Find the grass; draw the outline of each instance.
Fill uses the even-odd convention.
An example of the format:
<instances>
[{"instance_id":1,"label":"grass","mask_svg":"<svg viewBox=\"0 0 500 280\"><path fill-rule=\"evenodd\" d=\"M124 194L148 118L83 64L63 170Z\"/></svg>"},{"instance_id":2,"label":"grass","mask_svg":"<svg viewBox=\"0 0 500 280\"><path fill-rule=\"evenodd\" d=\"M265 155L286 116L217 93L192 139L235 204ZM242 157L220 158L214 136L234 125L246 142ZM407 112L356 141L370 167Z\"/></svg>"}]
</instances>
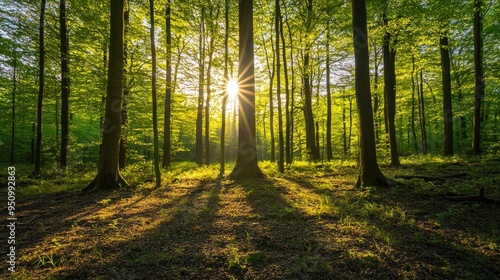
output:
<instances>
[{"instance_id":1,"label":"grass","mask_svg":"<svg viewBox=\"0 0 500 280\"><path fill-rule=\"evenodd\" d=\"M497 279L500 274L500 215L497 207L492 204L473 202L451 202L444 197L450 194L477 194L477 188L484 186L486 195L498 199L500 195L497 172L500 168L500 160L493 158L484 159L485 163L461 158L425 157L402 158L402 167L394 168L382 164L382 171L397 184L388 190L360 189L353 188L357 174L356 162L342 161L312 165L305 162L298 162L288 168L286 174L280 174L274 164L267 162L259 163L268 178L236 182L217 178L219 166L198 167L191 163L178 163L162 174L164 184L158 189L151 180L152 170L149 163L130 166L123 174L133 188L119 191L78 196L80 190L93 179L95 170L64 174L47 173L35 180L21 174L15 180L22 185L18 189L18 216L17 239L19 243L17 270L14 279L320 279ZM418 179L394 179L397 174L436 176L466 172L467 176L433 181ZM2 261L0 278L7 277L6 263Z\"/></svg>"}]
</instances>

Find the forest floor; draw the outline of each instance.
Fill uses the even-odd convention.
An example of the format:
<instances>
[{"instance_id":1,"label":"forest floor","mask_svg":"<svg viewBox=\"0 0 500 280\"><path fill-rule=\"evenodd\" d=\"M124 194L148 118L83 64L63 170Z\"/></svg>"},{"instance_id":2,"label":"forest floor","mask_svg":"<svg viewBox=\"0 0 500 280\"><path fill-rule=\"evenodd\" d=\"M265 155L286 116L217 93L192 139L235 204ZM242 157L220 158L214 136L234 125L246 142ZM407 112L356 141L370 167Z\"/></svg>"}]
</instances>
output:
<instances>
[{"instance_id":1,"label":"forest floor","mask_svg":"<svg viewBox=\"0 0 500 280\"><path fill-rule=\"evenodd\" d=\"M148 178L151 170L137 165L129 168L124 174L133 187L125 190L93 193L81 197L80 190L95 177L95 170L67 175L54 173L39 179L24 178L18 168L16 247L18 260L15 273L8 273L5 259L0 262L0 278L9 279L301 279L500 279L500 205L488 202L452 201L447 198L459 195L476 195L482 186L487 197L500 199L500 159L493 158L473 161L454 158L425 157L418 159L402 159L402 167L394 168L381 164L381 170L397 184L387 189L354 189L357 173L355 162L350 161L320 164L296 163L284 174L279 174L274 166L265 162L260 164L268 178L238 182L217 178L218 166L198 167L184 162L163 173L164 185L157 189ZM5 258L7 247L7 231L2 229L0 254ZM402 179L401 175L422 176L427 178Z\"/></svg>"}]
</instances>

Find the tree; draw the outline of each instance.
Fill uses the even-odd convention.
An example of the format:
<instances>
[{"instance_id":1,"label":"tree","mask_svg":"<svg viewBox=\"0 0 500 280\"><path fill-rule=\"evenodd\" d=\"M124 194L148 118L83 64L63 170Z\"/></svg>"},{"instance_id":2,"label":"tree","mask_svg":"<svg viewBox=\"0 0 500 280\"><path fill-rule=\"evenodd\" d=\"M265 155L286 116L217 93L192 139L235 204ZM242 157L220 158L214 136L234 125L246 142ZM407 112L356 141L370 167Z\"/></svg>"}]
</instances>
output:
<instances>
[{"instance_id":1,"label":"tree","mask_svg":"<svg viewBox=\"0 0 500 280\"><path fill-rule=\"evenodd\" d=\"M385 11L383 15L384 27L386 28L384 36L383 52L384 66L384 83L385 103L385 107L387 119L386 118L387 126L386 126L389 136L389 142L391 161L391 166L397 166L400 164L397 146L395 125L396 103L396 85L395 62L396 52L393 45L391 49L391 34L388 30L388 21Z\"/></svg>"},{"instance_id":2,"label":"tree","mask_svg":"<svg viewBox=\"0 0 500 280\"><path fill-rule=\"evenodd\" d=\"M366 21L366 9L365 0L352 0L353 28L353 37L355 56L355 89L359 124L359 175L356 187L383 186L388 186L386 179L379 169L376 156L374 128L370 88L369 61L367 24Z\"/></svg>"},{"instance_id":3,"label":"tree","mask_svg":"<svg viewBox=\"0 0 500 280\"><path fill-rule=\"evenodd\" d=\"M303 67L303 77L304 97L305 101L304 108L304 112L306 128L306 136L308 152L311 159L316 160L320 159L319 149L316 145L315 136L314 120L314 116L312 110L312 92L310 80L311 71L310 66L310 59L311 43L307 41L304 52ZM307 37L310 37L312 27L313 9L313 0L307 0L307 8L306 31Z\"/></svg>"},{"instance_id":4,"label":"tree","mask_svg":"<svg viewBox=\"0 0 500 280\"><path fill-rule=\"evenodd\" d=\"M153 108L152 110L153 132L154 158L154 162L156 183L156 187L161 187L161 175L159 163L159 149L158 130L157 117L158 119L157 106L157 100L156 81L157 77L156 72L157 72L156 59L156 53L155 32L154 9L154 0L149 0L150 8L150 32L151 46L152 68L152 104Z\"/></svg>"},{"instance_id":5,"label":"tree","mask_svg":"<svg viewBox=\"0 0 500 280\"><path fill-rule=\"evenodd\" d=\"M166 167L170 166L171 162L171 111L172 89L172 47L171 15L172 0L168 0L166 6L166 73L166 90L165 94L164 115L164 129L163 154L162 167Z\"/></svg>"},{"instance_id":6,"label":"tree","mask_svg":"<svg viewBox=\"0 0 500 280\"><path fill-rule=\"evenodd\" d=\"M107 83L107 90L105 102L105 117L103 133L102 134L101 151L97 176L83 191L88 192L106 189L114 189L128 186L128 184L119 171L119 146L121 131L121 124L123 97L123 78L124 18L124 0L111 0L110 15L110 38Z\"/></svg>"},{"instance_id":7,"label":"tree","mask_svg":"<svg viewBox=\"0 0 500 280\"><path fill-rule=\"evenodd\" d=\"M221 155L220 162L220 176L223 176L225 171L225 149L226 151L225 142L226 116L226 110L228 95L228 84L229 80L228 75L229 46L228 44L229 36L229 0L225 0L225 15L224 13L225 21L224 46L224 80L225 86L223 96L222 104L221 131L221 146L220 151Z\"/></svg>"},{"instance_id":8,"label":"tree","mask_svg":"<svg viewBox=\"0 0 500 280\"><path fill-rule=\"evenodd\" d=\"M443 102L443 119L444 123L443 146L443 151L444 155L453 155L453 125L452 102L451 75L451 71L448 38L446 32L440 37L440 51L442 74Z\"/></svg>"},{"instance_id":9,"label":"tree","mask_svg":"<svg viewBox=\"0 0 500 280\"><path fill-rule=\"evenodd\" d=\"M284 171L284 163L285 159L283 129L282 103L281 100L281 80L280 49L280 20L281 16L280 11L280 0L275 0L275 24L276 44L275 48L276 54L276 66L277 88L278 114L279 139L279 157L278 164L279 170L282 174Z\"/></svg>"},{"instance_id":10,"label":"tree","mask_svg":"<svg viewBox=\"0 0 500 280\"><path fill-rule=\"evenodd\" d=\"M65 0L60 0L60 13L59 18L60 24L60 28L61 72L61 137L60 160L59 164L61 168L65 169L67 165L68 137L69 139L69 95L70 91L69 60L68 53L69 55L69 41L67 35L66 12L66 4Z\"/></svg>"},{"instance_id":11,"label":"tree","mask_svg":"<svg viewBox=\"0 0 500 280\"><path fill-rule=\"evenodd\" d=\"M196 127L196 163L201 166L203 158L202 133L203 106L204 98L204 86L205 52L205 28L204 24L205 20L205 9L203 6L201 9L201 15L200 28L198 53L199 57L199 80L197 112Z\"/></svg>"},{"instance_id":12,"label":"tree","mask_svg":"<svg viewBox=\"0 0 500 280\"><path fill-rule=\"evenodd\" d=\"M45 57L44 30L45 18L46 0L42 0L41 5L39 25L39 88L38 95L37 118L37 133L36 144L35 163L35 167L34 174L39 176L40 172L41 163L42 129L42 112L44 89L45 83L44 79L45 69Z\"/></svg>"},{"instance_id":13,"label":"tree","mask_svg":"<svg viewBox=\"0 0 500 280\"><path fill-rule=\"evenodd\" d=\"M263 178L264 175L258 166L257 159L255 132L255 88L254 65L253 19L253 0L240 0L239 5L239 56L238 79L239 91L238 95L239 111L238 153L235 167L229 177L234 179L255 178Z\"/></svg>"},{"instance_id":14,"label":"tree","mask_svg":"<svg viewBox=\"0 0 500 280\"><path fill-rule=\"evenodd\" d=\"M473 153L478 156L481 152L480 141L481 143L481 107L484 97L484 88L483 65L483 41L481 33L482 33L482 0L474 0L474 22L473 26L474 34L474 60L475 82L474 116L473 127Z\"/></svg>"},{"instance_id":15,"label":"tree","mask_svg":"<svg viewBox=\"0 0 500 280\"><path fill-rule=\"evenodd\" d=\"M326 132L326 148L327 160L330 161L333 159L332 144L332 130L331 132L332 121L331 86L330 77L331 79L330 60L330 42L329 44L330 38L330 23L328 19L327 24L326 33L326 81L327 103L327 112L326 127L327 131Z\"/></svg>"}]
</instances>

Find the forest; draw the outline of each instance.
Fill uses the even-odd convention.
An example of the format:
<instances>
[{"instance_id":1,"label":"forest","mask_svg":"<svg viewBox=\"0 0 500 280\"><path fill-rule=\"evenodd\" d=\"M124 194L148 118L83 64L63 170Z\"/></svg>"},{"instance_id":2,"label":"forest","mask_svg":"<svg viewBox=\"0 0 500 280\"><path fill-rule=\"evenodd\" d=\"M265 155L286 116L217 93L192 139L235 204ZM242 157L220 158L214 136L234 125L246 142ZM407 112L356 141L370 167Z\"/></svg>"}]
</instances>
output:
<instances>
[{"instance_id":1,"label":"forest","mask_svg":"<svg viewBox=\"0 0 500 280\"><path fill-rule=\"evenodd\" d=\"M498 116L500 112L500 22L500 3L495 0L155 0L72 1L68 0L0 0L0 185L2 189L1 278L10 279L494 279L500 278L500 137Z\"/></svg>"}]
</instances>

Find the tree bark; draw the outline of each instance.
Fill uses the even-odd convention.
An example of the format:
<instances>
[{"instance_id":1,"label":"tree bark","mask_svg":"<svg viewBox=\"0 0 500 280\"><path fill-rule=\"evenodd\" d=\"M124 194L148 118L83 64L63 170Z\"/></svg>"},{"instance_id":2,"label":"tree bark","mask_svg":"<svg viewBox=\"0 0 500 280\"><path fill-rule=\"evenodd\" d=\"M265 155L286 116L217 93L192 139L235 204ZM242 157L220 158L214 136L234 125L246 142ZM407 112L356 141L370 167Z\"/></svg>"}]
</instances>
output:
<instances>
[{"instance_id":1,"label":"tree bark","mask_svg":"<svg viewBox=\"0 0 500 280\"><path fill-rule=\"evenodd\" d=\"M240 0L239 7L239 61L238 76L239 92L238 96L239 108L239 125L238 154L236 164L229 177L235 179L254 178L263 178L264 176L257 163L257 158L255 133L255 88L254 65L253 19L253 0Z\"/></svg>"},{"instance_id":2,"label":"tree bark","mask_svg":"<svg viewBox=\"0 0 500 280\"><path fill-rule=\"evenodd\" d=\"M316 161L320 159L319 150L316 146L315 135L315 127L314 116L312 110L312 93L310 77L310 71L311 73L310 64L310 42L306 42L304 53L303 70L303 77L304 97L305 101L304 108L304 114L306 125L306 134L307 146L309 155L312 160ZM313 0L307 0L307 10L306 31L308 35L310 31L312 23L313 11Z\"/></svg>"},{"instance_id":3,"label":"tree bark","mask_svg":"<svg viewBox=\"0 0 500 280\"><path fill-rule=\"evenodd\" d=\"M205 55L205 29L204 25L205 19L205 9L203 6L201 9L200 36L199 34L199 83L198 106L197 110L196 133L196 163L201 167L203 161L202 128L203 111L204 93L204 75L205 69L204 65Z\"/></svg>"},{"instance_id":4,"label":"tree bark","mask_svg":"<svg viewBox=\"0 0 500 280\"><path fill-rule=\"evenodd\" d=\"M283 121L282 111L281 88L281 75L280 52L280 20L281 16L280 9L280 0L275 0L275 22L276 44L275 48L276 56L276 68L277 86L276 84L277 91L278 113L279 140L279 155L278 166L279 172L284 173L284 168L285 154L284 150Z\"/></svg>"},{"instance_id":5,"label":"tree bark","mask_svg":"<svg viewBox=\"0 0 500 280\"><path fill-rule=\"evenodd\" d=\"M411 100L412 104L411 119L411 124L412 136L414 148L414 151L417 155L419 151L418 148L416 133L415 124L415 58L413 54L412 57L412 74L411 78L412 86L412 95Z\"/></svg>"},{"instance_id":6,"label":"tree bark","mask_svg":"<svg viewBox=\"0 0 500 280\"><path fill-rule=\"evenodd\" d=\"M327 22L326 49L326 82L327 104L327 108L326 131L326 150L327 160L329 161L333 160L332 143L331 139L332 131L331 132L332 120L331 88L330 79L330 43L329 45L330 38L330 34L329 21Z\"/></svg>"},{"instance_id":7,"label":"tree bark","mask_svg":"<svg viewBox=\"0 0 500 280\"><path fill-rule=\"evenodd\" d=\"M451 75L450 59L449 52L448 36L445 33L440 39L440 52L441 60L442 76L443 98L443 119L444 123L443 140L443 151L444 155L453 155L453 125L452 102Z\"/></svg>"},{"instance_id":8,"label":"tree bark","mask_svg":"<svg viewBox=\"0 0 500 280\"><path fill-rule=\"evenodd\" d=\"M474 115L473 128L473 142L472 146L474 155L478 155L481 154L481 149L480 145L481 139L481 108L484 97L484 91L483 62L483 58L482 25L482 0L474 0L474 23L473 27L474 33L474 59L475 81Z\"/></svg>"},{"instance_id":9,"label":"tree bark","mask_svg":"<svg viewBox=\"0 0 500 280\"><path fill-rule=\"evenodd\" d=\"M123 94L123 76L124 18L124 0L111 0L110 29L110 48L108 65L107 84L107 91L105 103L105 118L102 136L101 152L97 177L82 191L87 192L105 189L114 189L128 186L127 182L121 175L118 162L119 158L119 146L121 131L121 125Z\"/></svg>"},{"instance_id":10,"label":"tree bark","mask_svg":"<svg viewBox=\"0 0 500 280\"><path fill-rule=\"evenodd\" d=\"M274 108L273 89L273 85L275 74L276 54L273 48L272 51L272 63L269 62L269 55L267 51L266 44L266 40L263 35L263 40L262 40L264 52L265 52L266 60L269 76L269 93L268 91L269 99L269 120L270 142L270 161L275 163L275 143L274 122ZM270 41L271 39L271 44L273 44L273 40L271 35ZM265 120L263 123L265 124Z\"/></svg>"},{"instance_id":11,"label":"tree bark","mask_svg":"<svg viewBox=\"0 0 500 280\"><path fill-rule=\"evenodd\" d=\"M424 96L423 85L424 81L423 80L423 71L424 70L420 69L420 74L419 95L419 104L420 104L419 108L421 136L422 153L424 154L424 155L428 153L427 137L426 128L425 104L425 100Z\"/></svg>"},{"instance_id":12,"label":"tree bark","mask_svg":"<svg viewBox=\"0 0 500 280\"><path fill-rule=\"evenodd\" d=\"M11 160L10 158L11 165L14 165L15 161L15 128L16 108L15 104L17 88L17 57L14 57L13 72L13 83L12 100L12 104L11 111L12 109L11 130L11 149L10 153Z\"/></svg>"},{"instance_id":13,"label":"tree bark","mask_svg":"<svg viewBox=\"0 0 500 280\"><path fill-rule=\"evenodd\" d=\"M126 41L128 31L129 17L129 10L125 10L124 13L124 76L123 87L124 85L123 94L122 119L122 130L120 142L119 159L119 169L124 170L127 164L127 140L128 130L127 132L128 122L127 100L130 90L130 88L127 82L128 78L127 69L128 47L127 40Z\"/></svg>"},{"instance_id":14,"label":"tree bark","mask_svg":"<svg viewBox=\"0 0 500 280\"><path fill-rule=\"evenodd\" d=\"M229 34L229 0L225 0L225 12L224 16L225 20L224 46L224 82L226 86L224 91L222 103L222 109L221 132L220 160L220 177L224 176L225 170L225 155L226 157L225 149L226 151L225 142L226 118L226 111L228 95L228 90L227 85L229 81L228 72L229 48L228 44Z\"/></svg>"},{"instance_id":15,"label":"tree bark","mask_svg":"<svg viewBox=\"0 0 500 280\"><path fill-rule=\"evenodd\" d=\"M69 41L67 35L66 12L66 0L60 0L60 13L59 17L60 25L60 40L61 62L61 141L59 166L64 170L67 166L67 156L69 132L69 96L70 92L69 59Z\"/></svg>"},{"instance_id":16,"label":"tree bark","mask_svg":"<svg viewBox=\"0 0 500 280\"><path fill-rule=\"evenodd\" d=\"M166 89L164 103L164 127L163 148L162 167L165 168L170 166L171 162L171 110L172 88L172 44L171 21L171 12L172 0L168 0L166 6Z\"/></svg>"},{"instance_id":17,"label":"tree bark","mask_svg":"<svg viewBox=\"0 0 500 280\"><path fill-rule=\"evenodd\" d=\"M42 135L42 110L43 102L44 86L45 58L44 35L45 14L46 4L46 0L42 0L41 5L40 17L39 24L39 87L37 109L37 133L36 142L35 165L34 174L39 176L41 165L41 157Z\"/></svg>"},{"instance_id":18,"label":"tree bark","mask_svg":"<svg viewBox=\"0 0 500 280\"><path fill-rule=\"evenodd\" d=\"M286 163L291 165L291 158L292 154L290 142L291 140L291 123L290 100L290 93L289 84L288 69L286 53L286 44L283 29L283 19L280 13L279 22L279 31L281 38L282 46L283 66L284 70L285 86L285 114L286 118L285 120L286 124L285 135L285 145Z\"/></svg>"},{"instance_id":19,"label":"tree bark","mask_svg":"<svg viewBox=\"0 0 500 280\"><path fill-rule=\"evenodd\" d=\"M154 0L150 0L150 33L151 45L152 67L152 106L153 132L154 158L155 176L156 180L155 180L157 188L161 186L161 175L159 159L159 148L158 129L157 118L158 120L157 105L157 92L156 88L157 72L156 54L155 33L154 7Z\"/></svg>"},{"instance_id":20,"label":"tree bark","mask_svg":"<svg viewBox=\"0 0 500 280\"><path fill-rule=\"evenodd\" d=\"M390 150L391 166L396 166L400 165L397 145L395 124L396 104L396 88L395 65L395 61L396 51L391 46L391 35L386 29L384 37L383 53L384 61L384 78L385 106L387 121L387 129L389 137L389 146ZM388 20L384 12L383 16L384 20L384 27L388 29Z\"/></svg>"},{"instance_id":21,"label":"tree bark","mask_svg":"<svg viewBox=\"0 0 500 280\"><path fill-rule=\"evenodd\" d=\"M355 54L355 86L356 98L359 121L359 154L360 158L359 167L359 176L355 187L384 186L388 185L386 179L379 169L376 156L373 116L371 100L370 86L368 42L368 38L366 18L366 11L365 0L352 0L353 26L353 38Z\"/></svg>"}]
</instances>

